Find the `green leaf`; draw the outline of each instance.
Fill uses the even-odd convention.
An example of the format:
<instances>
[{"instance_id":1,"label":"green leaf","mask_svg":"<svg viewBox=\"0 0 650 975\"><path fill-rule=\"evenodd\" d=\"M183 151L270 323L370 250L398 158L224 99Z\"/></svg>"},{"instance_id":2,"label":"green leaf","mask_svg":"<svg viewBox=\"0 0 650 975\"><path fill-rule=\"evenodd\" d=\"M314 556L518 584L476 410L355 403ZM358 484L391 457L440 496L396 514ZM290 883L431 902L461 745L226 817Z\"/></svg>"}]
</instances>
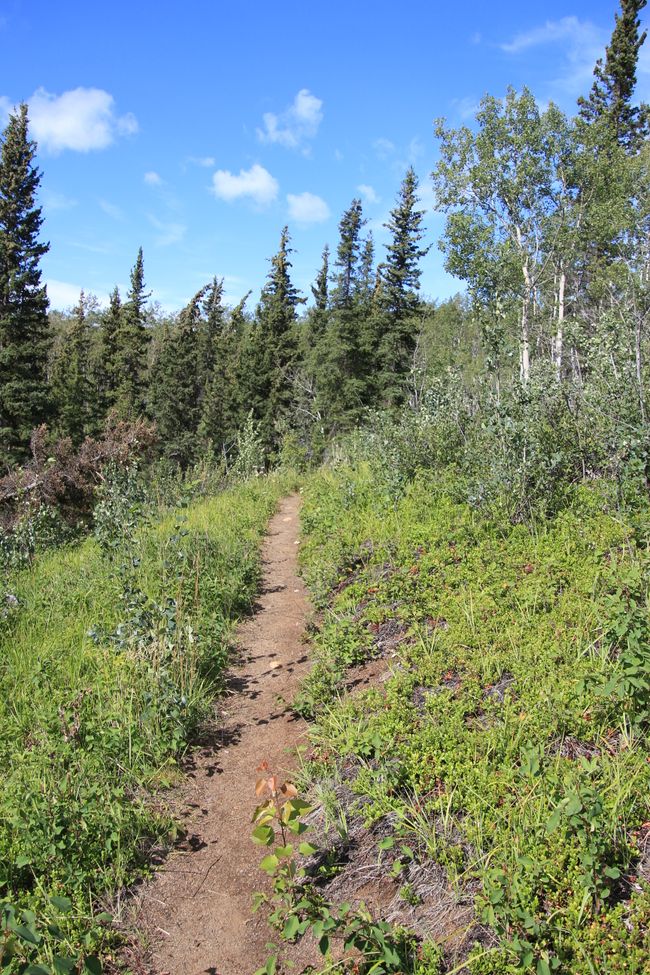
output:
<instances>
[{"instance_id":1,"label":"green leaf","mask_svg":"<svg viewBox=\"0 0 650 975\"><path fill-rule=\"evenodd\" d=\"M285 846L280 846L276 847L276 855L280 858L289 857L293 854L294 850L293 845L289 844Z\"/></svg>"},{"instance_id":2,"label":"green leaf","mask_svg":"<svg viewBox=\"0 0 650 975\"><path fill-rule=\"evenodd\" d=\"M568 816L573 816L583 810L583 804L578 795L574 794L569 797L565 807L565 814Z\"/></svg>"},{"instance_id":3,"label":"green leaf","mask_svg":"<svg viewBox=\"0 0 650 975\"><path fill-rule=\"evenodd\" d=\"M554 811L551 816L547 823L546 828L546 833L551 833L557 829L561 819L562 814L562 810L559 805Z\"/></svg>"},{"instance_id":4,"label":"green leaf","mask_svg":"<svg viewBox=\"0 0 650 975\"><path fill-rule=\"evenodd\" d=\"M22 854L17 857L15 861L15 865L19 869L30 864L31 860L28 855Z\"/></svg>"},{"instance_id":5,"label":"green leaf","mask_svg":"<svg viewBox=\"0 0 650 975\"><path fill-rule=\"evenodd\" d=\"M85 969L93 975L102 975L103 968L98 958L94 956L89 956L84 959L84 965Z\"/></svg>"},{"instance_id":6,"label":"green leaf","mask_svg":"<svg viewBox=\"0 0 650 975\"><path fill-rule=\"evenodd\" d=\"M537 967L536 969L537 975L551 975L550 967L547 961L543 959L539 959L537 963Z\"/></svg>"},{"instance_id":7,"label":"green leaf","mask_svg":"<svg viewBox=\"0 0 650 975\"><path fill-rule=\"evenodd\" d=\"M327 934L323 934L318 942L318 947L322 955L327 955L330 945L330 939Z\"/></svg>"},{"instance_id":8,"label":"green leaf","mask_svg":"<svg viewBox=\"0 0 650 975\"><path fill-rule=\"evenodd\" d=\"M251 833L252 841L259 845L271 846L275 839L275 833L271 826L265 825L260 825Z\"/></svg>"},{"instance_id":9,"label":"green leaf","mask_svg":"<svg viewBox=\"0 0 650 975\"><path fill-rule=\"evenodd\" d=\"M317 852L318 848L306 841L300 843L298 848L300 853L305 856L309 856Z\"/></svg>"},{"instance_id":10,"label":"green leaf","mask_svg":"<svg viewBox=\"0 0 650 975\"><path fill-rule=\"evenodd\" d=\"M73 957L64 957L58 956L54 958L53 964L54 972L58 975L68 975L76 969L78 961L78 959Z\"/></svg>"},{"instance_id":11,"label":"green leaf","mask_svg":"<svg viewBox=\"0 0 650 975\"><path fill-rule=\"evenodd\" d=\"M72 903L70 899L66 897L55 896L50 899L53 906L57 908L60 912L65 913L69 912L72 908Z\"/></svg>"},{"instance_id":12,"label":"green leaf","mask_svg":"<svg viewBox=\"0 0 650 975\"><path fill-rule=\"evenodd\" d=\"M38 945L42 940L40 935L35 931L23 925L12 926L13 932L22 940L34 945Z\"/></svg>"},{"instance_id":13,"label":"green leaf","mask_svg":"<svg viewBox=\"0 0 650 975\"><path fill-rule=\"evenodd\" d=\"M292 914L286 920L283 931L283 936L286 940L290 940L294 938L298 932L300 925L300 921L297 915Z\"/></svg>"},{"instance_id":14,"label":"green leaf","mask_svg":"<svg viewBox=\"0 0 650 975\"><path fill-rule=\"evenodd\" d=\"M393 848L395 844L395 841L393 837L386 837L379 842L378 847L381 850L387 850Z\"/></svg>"},{"instance_id":15,"label":"green leaf","mask_svg":"<svg viewBox=\"0 0 650 975\"><path fill-rule=\"evenodd\" d=\"M273 854L264 857L260 864L260 868L271 875L277 868L279 864L279 860L277 856Z\"/></svg>"}]
</instances>

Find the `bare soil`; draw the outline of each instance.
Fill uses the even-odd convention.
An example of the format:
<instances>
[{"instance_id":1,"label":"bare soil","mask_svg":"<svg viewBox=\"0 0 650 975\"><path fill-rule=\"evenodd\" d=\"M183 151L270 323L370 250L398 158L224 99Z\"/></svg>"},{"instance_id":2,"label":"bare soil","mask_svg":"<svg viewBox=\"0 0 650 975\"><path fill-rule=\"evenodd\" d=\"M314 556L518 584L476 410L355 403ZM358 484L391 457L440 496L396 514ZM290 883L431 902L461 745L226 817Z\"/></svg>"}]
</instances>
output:
<instances>
[{"instance_id":1,"label":"bare soil","mask_svg":"<svg viewBox=\"0 0 650 975\"><path fill-rule=\"evenodd\" d=\"M241 656L229 679L229 693L219 705L219 724L214 734L192 756L184 794L186 838L165 861L141 895L136 925L150 942L150 970L161 975L250 975L265 962L270 931L263 917L251 914L252 893L266 888L266 876L259 870L260 850L250 841L252 811L257 803L254 790L257 768L264 759L274 771L290 771L306 727L287 707L309 665L303 638L310 608L306 591L297 571L300 498L296 494L284 500L269 525L263 551L263 581L254 615L239 627L236 640Z\"/></svg>"}]
</instances>

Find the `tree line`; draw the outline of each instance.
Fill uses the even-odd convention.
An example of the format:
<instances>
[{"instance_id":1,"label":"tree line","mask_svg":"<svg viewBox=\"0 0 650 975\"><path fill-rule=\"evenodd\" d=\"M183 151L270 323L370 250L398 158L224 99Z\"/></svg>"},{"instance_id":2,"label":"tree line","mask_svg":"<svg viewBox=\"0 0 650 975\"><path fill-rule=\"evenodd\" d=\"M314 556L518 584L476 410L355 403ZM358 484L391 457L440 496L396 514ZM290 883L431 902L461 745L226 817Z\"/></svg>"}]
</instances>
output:
<instances>
[{"instance_id":1,"label":"tree line","mask_svg":"<svg viewBox=\"0 0 650 975\"><path fill-rule=\"evenodd\" d=\"M308 307L291 280L291 236L285 226L256 307L249 309L250 292L234 309L224 304L223 281L216 277L197 292L178 316L152 319L141 249L133 266L127 295L114 290L105 310L83 293L69 316L49 315L38 264L49 247L39 239L43 218L36 199L40 178L24 105L9 118L0 153L0 471L25 460L32 430L42 422L75 445L100 432L108 422L146 418L156 423L161 455L185 468L209 452L227 455L244 425L252 421L266 454L273 457L289 435L316 457L331 437L355 427L372 410L391 410L420 401L424 387L451 375L461 385L480 376L498 398L505 384L531 389L537 376L576 392L597 371L621 383L631 381L641 422L646 418L645 366L650 270L650 163L648 107L634 104L638 55L645 38L638 17L647 0L622 0L606 55L595 66L592 88L571 119L552 103L542 110L528 90L483 98L472 128L437 123L440 157L432 176L439 211L448 214L441 245L448 270L466 284L467 296L441 305L423 301L419 293L420 265L428 251L415 171L406 172L387 223L389 242L379 263L359 198L341 216L335 250L325 246Z\"/></svg>"}]
</instances>

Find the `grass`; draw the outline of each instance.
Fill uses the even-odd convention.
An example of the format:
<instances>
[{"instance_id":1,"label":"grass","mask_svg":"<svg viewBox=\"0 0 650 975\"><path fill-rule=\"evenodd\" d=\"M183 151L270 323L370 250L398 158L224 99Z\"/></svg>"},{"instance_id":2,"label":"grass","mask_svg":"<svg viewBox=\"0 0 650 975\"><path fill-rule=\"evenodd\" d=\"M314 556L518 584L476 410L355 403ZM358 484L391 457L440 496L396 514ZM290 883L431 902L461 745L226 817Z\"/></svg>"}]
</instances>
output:
<instances>
[{"instance_id":1,"label":"grass","mask_svg":"<svg viewBox=\"0 0 650 975\"><path fill-rule=\"evenodd\" d=\"M96 916L102 902L140 875L152 841L172 837L176 827L155 794L178 778L178 760L220 689L234 623L249 611L259 578L259 548L268 518L289 486L287 478L260 478L142 525L130 543L106 553L93 539L39 556L31 567L6 580L9 609L0 625L0 772L4 781L0 801L0 901L11 901L33 929L32 913L46 918L52 911L52 897L70 899L55 936L41 926L29 960L51 965L54 951L70 955L99 952L109 936Z\"/></svg>"},{"instance_id":2,"label":"grass","mask_svg":"<svg viewBox=\"0 0 650 975\"><path fill-rule=\"evenodd\" d=\"M304 773L322 789L343 778L353 788L368 827L390 816L400 837L408 836L422 863L439 862L454 889L474 890L475 917L494 931L495 943L487 952L479 946L421 969L430 975L456 967L478 973L644 973L650 950L650 753L648 749L648 563L645 528L608 509L597 487L575 489L570 505L558 516L532 528L485 516L455 498L441 477L419 476L397 501L386 496L364 466L319 473L308 484L303 515L303 567L323 616L315 641L316 664L296 705L313 720L314 756ZM364 690L345 691L348 669L382 654L380 636L387 623L398 637L385 665L389 678Z\"/></svg>"}]
</instances>

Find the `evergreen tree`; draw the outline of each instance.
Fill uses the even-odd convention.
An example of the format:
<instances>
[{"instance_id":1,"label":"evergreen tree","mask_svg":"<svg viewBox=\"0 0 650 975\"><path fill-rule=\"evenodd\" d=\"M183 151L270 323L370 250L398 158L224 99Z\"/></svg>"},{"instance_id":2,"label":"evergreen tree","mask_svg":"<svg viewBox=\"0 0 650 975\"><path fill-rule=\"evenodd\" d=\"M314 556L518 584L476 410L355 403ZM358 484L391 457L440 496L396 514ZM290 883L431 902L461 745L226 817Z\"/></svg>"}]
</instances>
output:
<instances>
[{"instance_id":1,"label":"evergreen tree","mask_svg":"<svg viewBox=\"0 0 650 975\"><path fill-rule=\"evenodd\" d=\"M338 270L335 280L336 285L333 295L333 304L339 308L351 308L357 296L359 272L359 260L361 248L361 231L365 223L363 216L361 201L356 197L342 216L339 226L339 241L337 252L336 266Z\"/></svg>"},{"instance_id":2,"label":"evergreen tree","mask_svg":"<svg viewBox=\"0 0 650 975\"><path fill-rule=\"evenodd\" d=\"M131 419L143 414L146 407L147 381L147 350L150 338L145 319L145 304L150 294L145 292L143 258L142 248L140 248L130 276L131 286L125 303L122 308L119 327L116 336L116 367L115 372L117 383L115 394L115 408L120 418Z\"/></svg>"},{"instance_id":3,"label":"evergreen tree","mask_svg":"<svg viewBox=\"0 0 650 975\"><path fill-rule=\"evenodd\" d=\"M424 211L418 209L418 180L412 166L407 172L402 182L395 208L391 212L389 221L384 225L391 233L391 241L387 247L387 255L383 270L383 299L390 314L396 319L401 319L417 311L419 303L418 293L420 276L420 261L430 251L430 245L423 247L419 244L425 235L423 227Z\"/></svg>"},{"instance_id":4,"label":"evergreen tree","mask_svg":"<svg viewBox=\"0 0 650 975\"><path fill-rule=\"evenodd\" d=\"M49 400L46 372L49 338L47 289L41 284L40 260L48 251L49 245L38 240L42 224L42 211L35 203L41 175L34 163L36 143L29 139L27 106L23 104L10 117L2 138L0 157L0 471L24 457L33 428L47 419Z\"/></svg>"},{"instance_id":5,"label":"evergreen tree","mask_svg":"<svg viewBox=\"0 0 650 975\"><path fill-rule=\"evenodd\" d=\"M337 272L335 276L331 310L314 352L315 411L330 431L346 429L359 420L365 407L371 402L372 378L372 363L369 358L368 293L372 271L372 242L362 242L361 231L365 223L360 200L354 199L343 215L339 224L339 240L335 265Z\"/></svg>"},{"instance_id":6,"label":"evergreen tree","mask_svg":"<svg viewBox=\"0 0 650 975\"><path fill-rule=\"evenodd\" d=\"M177 324L167 328L163 336L158 353L151 370L149 411L156 424L163 450L163 455L185 468L196 458L199 447L197 433L202 413L201 390L203 380L201 367L202 337L205 330L205 322L202 318L201 304L209 288L203 287L180 314Z\"/></svg>"},{"instance_id":7,"label":"evergreen tree","mask_svg":"<svg viewBox=\"0 0 650 975\"><path fill-rule=\"evenodd\" d=\"M245 365L242 361L242 348L249 325L245 311L245 305L250 295L249 291L228 316L223 309L223 322L216 343L213 367L205 392L199 429L199 435L203 442L211 445L213 450L227 452L236 440L236 435L243 425L249 408L246 393L249 383Z\"/></svg>"},{"instance_id":8,"label":"evergreen tree","mask_svg":"<svg viewBox=\"0 0 650 975\"><path fill-rule=\"evenodd\" d=\"M374 240L371 231L363 244L360 259L358 289L360 302L364 307L368 307L372 303L375 287L374 246Z\"/></svg>"},{"instance_id":9,"label":"evergreen tree","mask_svg":"<svg viewBox=\"0 0 650 975\"><path fill-rule=\"evenodd\" d=\"M418 179L412 166L403 178L395 208L391 212L389 221L384 225L391 233L391 240L387 247L387 257L382 269L382 303L384 314L379 330L381 334L379 352L380 367L379 392L384 405L396 405L403 401L406 392L405 379L411 368L418 326L416 318L420 303L418 292L420 276L420 261L430 251L430 246L420 246L424 235L423 223L424 211L418 209Z\"/></svg>"},{"instance_id":10,"label":"evergreen tree","mask_svg":"<svg viewBox=\"0 0 650 975\"><path fill-rule=\"evenodd\" d=\"M251 369L249 391L251 407L254 419L258 421L261 436L266 449L273 449L278 443L280 425L289 413L292 396L292 371L296 365L298 353L298 337L296 329L296 306L303 302L290 279L291 262L289 256L292 252L288 227L283 227L278 251L271 260L271 268L257 308L255 324L250 334L249 356Z\"/></svg>"},{"instance_id":11,"label":"evergreen tree","mask_svg":"<svg viewBox=\"0 0 650 975\"><path fill-rule=\"evenodd\" d=\"M621 12L615 15L615 24L610 43L606 49L605 63L599 58L594 69L594 81L588 98L579 98L580 115L588 124L604 120L613 132L619 145L631 152L637 152L648 134L649 115L647 106L638 107L631 103L636 85L636 74L639 52L646 38L647 31L640 32L639 12L646 6L647 0L620 0Z\"/></svg>"},{"instance_id":12,"label":"evergreen tree","mask_svg":"<svg viewBox=\"0 0 650 975\"><path fill-rule=\"evenodd\" d=\"M225 309L223 305L223 281L214 277L210 285L205 288L202 300L202 305L204 316L199 341L199 367L202 391L202 398L211 379L218 355L218 350L224 327L225 317Z\"/></svg>"},{"instance_id":13,"label":"evergreen tree","mask_svg":"<svg viewBox=\"0 0 650 975\"><path fill-rule=\"evenodd\" d=\"M58 417L57 427L60 434L71 438L75 446L79 445L85 436L93 432L95 427L97 402L90 375L90 338L87 311L88 301L82 289L77 306L73 310L71 320L63 335L58 354L53 364L51 384Z\"/></svg>"},{"instance_id":14,"label":"evergreen tree","mask_svg":"<svg viewBox=\"0 0 650 975\"><path fill-rule=\"evenodd\" d=\"M311 288L314 303L307 316L304 329L302 333L303 345L301 352L301 358L309 364L319 340L327 324L329 313L329 246L325 245L322 254L322 262L316 278Z\"/></svg>"},{"instance_id":15,"label":"evergreen tree","mask_svg":"<svg viewBox=\"0 0 650 975\"><path fill-rule=\"evenodd\" d=\"M99 346L97 376L97 386L103 414L108 414L115 405L119 381L119 365L118 361L119 335L122 317L122 304L118 287L116 285L109 297L109 306L102 316L99 328Z\"/></svg>"}]
</instances>

